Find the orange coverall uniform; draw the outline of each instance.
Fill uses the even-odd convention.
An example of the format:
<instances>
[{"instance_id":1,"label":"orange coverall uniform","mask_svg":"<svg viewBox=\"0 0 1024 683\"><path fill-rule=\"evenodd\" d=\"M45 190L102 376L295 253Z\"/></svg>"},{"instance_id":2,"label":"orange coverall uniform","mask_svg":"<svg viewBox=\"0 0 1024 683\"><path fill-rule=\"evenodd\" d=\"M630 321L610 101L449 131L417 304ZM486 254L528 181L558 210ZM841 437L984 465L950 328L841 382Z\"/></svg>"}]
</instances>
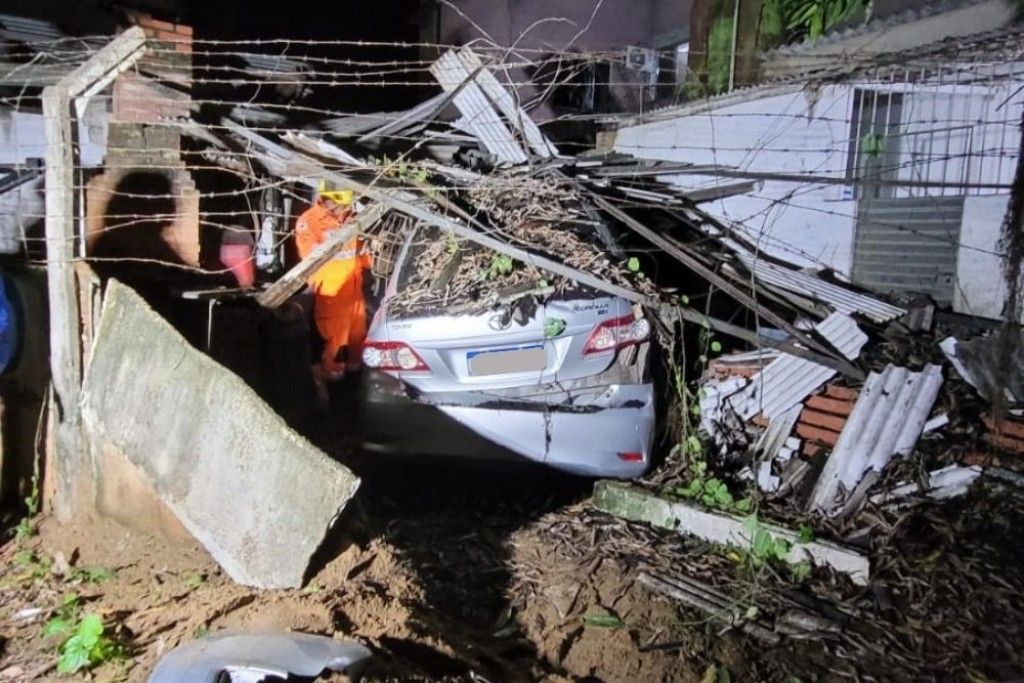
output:
<instances>
[{"instance_id":1,"label":"orange coverall uniform","mask_svg":"<svg viewBox=\"0 0 1024 683\"><path fill-rule=\"evenodd\" d=\"M372 265L371 257L363 251L363 242L355 237L307 280L314 293L314 317L319 332L325 343L321 365L328 373L339 373L345 369L358 367L361 362L362 347L367 333L365 302L363 298L363 271ZM330 231L340 228L351 215L347 212L339 217L319 200L300 216L296 225L296 242L299 255L303 259L317 246L323 242ZM348 347L347 363L339 361L339 350Z\"/></svg>"}]
</instances>

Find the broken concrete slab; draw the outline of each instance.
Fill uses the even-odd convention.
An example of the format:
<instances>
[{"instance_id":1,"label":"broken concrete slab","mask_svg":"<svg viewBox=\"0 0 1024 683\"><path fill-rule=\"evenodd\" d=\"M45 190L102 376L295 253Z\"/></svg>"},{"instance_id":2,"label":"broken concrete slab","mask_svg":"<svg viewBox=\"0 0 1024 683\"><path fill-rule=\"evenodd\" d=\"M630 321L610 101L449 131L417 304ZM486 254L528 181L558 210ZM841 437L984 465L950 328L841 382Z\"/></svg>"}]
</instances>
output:
<instances>
[{"instance_id":1,"label":"broken concrete slab","mask_svg":"<svg viewBox=\"0 0 1024 683\"><path fill-rule=\"evenodd\" d=\"M648 491L619 482L602 480L595 485L592 503L597 509L628 520L643 522L662 528L693 535L710 542L750 548L752 542L746 519L723 513L711 511L687 502L668 500ZM817 565L830 567L849 576L854 583L865 586L869 581L870 563L867 557L849 548L825 541L800 542L797 532L761 521L759 526L774 538L784 539L791 546L786 560L792 564L808 560Z\"/></svg>"},{"instance_id":2,"label":"broken concrete slab","mask_svg":"<svg viewBox=\"0 0 1024 683\"><path fill-rule=\"evenodd\" d=\"M104 458L94 458L98 481L115 474L102 465L115 452L132 464L169 509L236 582L263 588L299 587L310 558L359 485L358 478L291 429L241 379L194 348L129 287L110 280L84 384L83 414L92 452Z\"/></svg>"}]
</instances>

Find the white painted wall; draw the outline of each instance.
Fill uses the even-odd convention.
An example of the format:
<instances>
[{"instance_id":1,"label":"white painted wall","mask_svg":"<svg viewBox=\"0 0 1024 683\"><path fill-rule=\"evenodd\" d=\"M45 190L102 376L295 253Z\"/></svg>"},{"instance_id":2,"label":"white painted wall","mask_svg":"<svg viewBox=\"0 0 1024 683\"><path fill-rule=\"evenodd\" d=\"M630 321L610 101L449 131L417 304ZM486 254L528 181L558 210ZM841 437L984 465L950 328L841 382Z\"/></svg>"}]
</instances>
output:
<instances>
[{"instance_id":1,"label":"white painted wall","mask_svg":"<svg viewBox=\"0 0 1024 683\"><path fill-rule=\"evenodd\" d=\"M28 158L45 158L45 139L44 120L42 114L0 107L0 164L13 165L24 163ZM79 129L81 145L81 164L88 167L95 167L102 164L106 148L107 125L109 117L106 107L106 98L93 98L87 107L83 123Z\"/></svg>"},{"instance_id":2,"label":"white painted wall","mask_svg":"<svg viewBox=\"0 0 1024 683\"><path fill-rule=\"evenodd\" d=\"M26 228L42 219L43 211L43 179L39 178L0 195L0 254L19 253ZM45 159L46 149L43 114L0 108L0 165L14 166L26 163L28 159ZM106 103L108 98L93 98L87 107L79 129L81 155L80 164L85 167L97 167L102 165L106 149L107 128L109 117Z\"/></svg>"},{"instance_id":3,"label":"white painted wall","mask_svg":"<svg viewBox=\"0 0 1024 683\"><path fill-rule=\"evenodd\" d=\"M845 176L850 113L852 98L848 87L826 86L813 93L795 92L722 107L709 113L622 128L618 132L614 149L643 158L731 166L750 171ZM829 267L848 277L852 264L855 201L844 196L844 186L796 184L769 180L756 192L703 205L711 212L740 224L763 251L806 267ZM701 187L716 182L710 177L678 175L670 179L683 187Z\"/></svg>"},{"instance_id":4,"label":"white painted wall","mask_svg":"<svg viewBox=\"0 0 1024 683\"><path fill-rule=\"evenodd\" d=\"M44 213L43 177L39 177L23 184L8 192L0 194L0 254L15 254L20 252L26 228L42 220Z\"/></svg>"},{"instance_id":5,"label":"white painted wall","mask_svg":"<svg viewBox=\"0 0 1024 683\"><path fill-rule=\"evenodd\" d=\"M959 312L991 318L1001 318L1007 290L1002 275L1002 261L998 244L1002 225L1008 206L1009 194L992 195L967 197L965 201L960 244L957 257L957 287L955 292L954 309Z\"/></svg>"},{"instance_id":6,"label":"white painted wall","mask_svg":"<svg viewBox=\"0 0 1024 683\"><path fill-rule=\"evenodd\" d=\"M614 150L648 159L731 166L753 172L817 174L845 178L853 100L851 85L822 87L813 97L804 92L782 94L720 107L710 112L620 128ZM856 205L847 186L767 181L755 192L703 205L705 209L739 225L765 252L804 267L829 267L848 277L852 268ZM922 96L902 114L912 130L943 126L943 116L955 124L984 121L952 136L949 157L970 149L974 155L970 162L956 161L946 171L948 182L955 175L966 177L973 183L1010 183L1017 162L1013 153L1019 144L1018 119L1006 116L1006 100L1020 84L1011 82L994 87L942 86ZM957 312L999 318L1005 295L998 242L1008 197L994 189L966 197L958 257L956 295L953 307ZM682 187L696 188L717 182L711 177L676 175L668 179ZM901 172L901 178L941 181L938 164L924 166L924 172ZM928 192L949 195L950 190Z\"/></svg>"}]
</instances>

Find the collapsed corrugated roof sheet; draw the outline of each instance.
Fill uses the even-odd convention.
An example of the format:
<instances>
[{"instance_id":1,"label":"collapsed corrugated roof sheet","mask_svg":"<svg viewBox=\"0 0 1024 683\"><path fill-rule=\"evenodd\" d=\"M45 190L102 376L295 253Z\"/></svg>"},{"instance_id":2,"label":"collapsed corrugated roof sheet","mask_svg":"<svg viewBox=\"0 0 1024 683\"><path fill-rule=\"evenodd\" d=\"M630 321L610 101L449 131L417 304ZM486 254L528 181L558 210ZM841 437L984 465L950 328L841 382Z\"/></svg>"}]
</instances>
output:
<instances>
[{"instance_id":1,"label":"collapsed corrugated roof sheet","mask_svg":"<svg viewBox=\"0 0 1024 683\"><path fill-rule=\"evenodd\" d=\"M861 499L866 489L865 476L869 471L880 472L895 455L907 455L917 442L942 383L941 367L929 364L922 372L917 373L890 364L882 373L871 373L832 454L827 461L808 502L809 509L832 513L837 502L845 502L847 507L857 502L857 488ZM845 492L845 500L837 501L841 491ZM868 486L874 479L867 478Z\"/></svg>"},{"instance_id":2,"label":"collapsed corrugated roof sheet","mask_svg":"<svg viewBox=\"0 0 1024 683\"><path fill-rule=\"evenodd\" d=\"M747 420L759 413L770 419L778 417L799 403L814 390L822 385L836 374L835 370L811 361L784 353L752 378L748 386L730 398L729 403L742 419ZM855 359L868 338L848 316L840 313L834 313L815 327L816 331L848 359Z\"/></svg>"}]
</instances>

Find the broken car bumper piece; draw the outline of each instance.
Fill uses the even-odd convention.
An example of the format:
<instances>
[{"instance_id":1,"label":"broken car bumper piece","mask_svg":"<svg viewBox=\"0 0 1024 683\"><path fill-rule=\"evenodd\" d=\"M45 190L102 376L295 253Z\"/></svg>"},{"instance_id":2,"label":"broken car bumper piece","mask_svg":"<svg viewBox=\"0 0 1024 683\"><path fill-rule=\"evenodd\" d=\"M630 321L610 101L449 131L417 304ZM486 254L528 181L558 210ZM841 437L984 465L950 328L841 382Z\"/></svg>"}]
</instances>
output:
<instances>
[{"instance_id":1,"label":"broken car bumper piece","mask_svg":"<svg viewBox=\"0 0 1024 683\"><path fill-rule=\"evenodd\" d=\"M181 645L162 658L149 678L149 683L214 683L222 673L227 673L232 681L259 681L268 676L286 679L290 676L315 677L326 671L352 673L359 664L371 656L369 649L355 642L334 640L328 637L301 633L257 634L222 632Z\"/></svg>"}]
</instances>

